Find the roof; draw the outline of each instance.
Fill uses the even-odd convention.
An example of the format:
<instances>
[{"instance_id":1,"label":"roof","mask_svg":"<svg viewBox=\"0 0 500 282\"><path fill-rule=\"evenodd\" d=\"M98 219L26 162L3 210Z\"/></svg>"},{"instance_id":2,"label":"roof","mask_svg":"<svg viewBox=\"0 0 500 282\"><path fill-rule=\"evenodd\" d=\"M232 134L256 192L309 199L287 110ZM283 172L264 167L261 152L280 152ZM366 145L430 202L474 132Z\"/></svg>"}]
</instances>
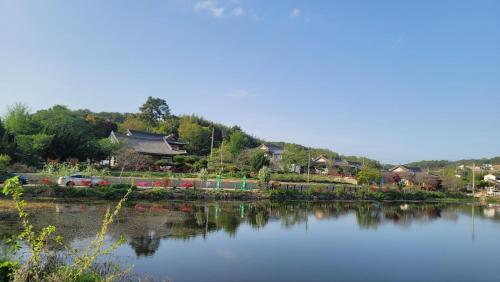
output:
<instances>
[{"instance_id":1,"label":"roof","mask_svg":"<svg viewBox=\"0 0 500 282\"><path fill-rule=\"evenodd\" d=\"M282 146L275 145L273 144L265 143L260 146L262 150L263 149L265 149L261 147L264 146L268 149L266 151L272 154L283 154L284 150L284 147Z\"/></svg>"},{"instance_id":2,"label":"roof","mask_svg":"<svg viewBox=\"0 0 500 282\"><path fill-rule=\"evenodd\" d=\"M419 167L412 167L404 165L399 165L390 169L389 171L394 171L399 168L401 168L409 172L414 173L421 173L422 171L423 170Z\"/></svg>"},{"instance_id":3,"label":"roof","mask_svg":"<svg viewBox=\"0 0 500 282\"><path fill-rule=\"evenodd\" d=\"M172 148L171 144L188 144L184 142L180 142L169 141L174 139L172 137L166 136L158 134L144 132L132 130L127 130L127 133L125 134L116 133L112 131L109 137L117 142L123 142L125 147L141 153L155 155L159 155L166 156L186 154L187 152L184 150L177 150Z\"/></svg>"},{"instance_id":4,"label":"roof","mask_svg":"<svg viewBox=\"0 0 500 282\"><path fill-rule=\"evenodd\" d=\"M328 158L323 155L319 155L317 158L313 158L312 161L315 162L322 161L320 162L328 161Z\"/></svg>"},{"instance_id":5,"label":"roof","mask_svg":"<svg viewBox=\"0 0 500 282\"><path fill-rule=\"evenodd\" d=\"M336 158L334 162L334 166L345 167L351 166L351 164L347 161L343 159Z\"/></svg>"}]
</instances>

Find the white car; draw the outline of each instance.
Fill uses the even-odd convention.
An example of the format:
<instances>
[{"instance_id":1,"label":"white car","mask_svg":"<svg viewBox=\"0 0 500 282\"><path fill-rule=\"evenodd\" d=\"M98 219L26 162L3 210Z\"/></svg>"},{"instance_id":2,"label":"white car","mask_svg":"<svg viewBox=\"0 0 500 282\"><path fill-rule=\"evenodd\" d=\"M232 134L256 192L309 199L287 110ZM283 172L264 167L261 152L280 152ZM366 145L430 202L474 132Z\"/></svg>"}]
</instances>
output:
<instances>
[{"instance_id":1,"label":"white car","mask_svg":"<svg viewBox=\"0 0 500 282\"><path fill-rule=\"evenodd\" d=\"M90 186L90 187L99 185L103 180L102 178L83 175L81 174L75 174L73 175L61 177L58 179L57 183L62 186L67 186L71 187L76 186Z\"/></svg>"}]
</instances>

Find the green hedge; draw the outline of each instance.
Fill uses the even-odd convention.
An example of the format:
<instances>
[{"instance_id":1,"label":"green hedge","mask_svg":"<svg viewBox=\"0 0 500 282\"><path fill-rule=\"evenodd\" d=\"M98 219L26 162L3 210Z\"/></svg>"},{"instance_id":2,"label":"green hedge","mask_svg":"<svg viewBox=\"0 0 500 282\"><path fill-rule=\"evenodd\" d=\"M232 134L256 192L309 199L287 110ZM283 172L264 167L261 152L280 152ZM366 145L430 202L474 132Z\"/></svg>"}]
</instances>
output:
<instances>
[{"instance_id":1,"label":"green hedge","mask_svg":"<svg viewBox=\"0 0 500 282\"><path fill-rule=\"evenodd\" d=\"M271 180L273 181L288 182L307 182L307 175L303 174L287 173L273 173L271 176ZM310 175L310 179L309 177L310 182L323 183L342 183L335 179L335 177L323 175Z\"/></svg>"},{"instance_id":2,"label":"green hedge","mask_svg":"<svg viewBox=\"0 0 500 282\"><path fill-rule=\"evenodd\" d=\"M268 191L271 199L278 200L363 200L386 201L422 201L462 199L466 199L467 195L455 192L453 193L429 191L408 191L390 190L383 192L382 191L374 192L366 188L360 188L353 192L341 187L338 188L333 191L326 191L322 186L313 186L306 191L302 192L295 190L285 190L281 189Z\"/></svg>"}]
</instances>

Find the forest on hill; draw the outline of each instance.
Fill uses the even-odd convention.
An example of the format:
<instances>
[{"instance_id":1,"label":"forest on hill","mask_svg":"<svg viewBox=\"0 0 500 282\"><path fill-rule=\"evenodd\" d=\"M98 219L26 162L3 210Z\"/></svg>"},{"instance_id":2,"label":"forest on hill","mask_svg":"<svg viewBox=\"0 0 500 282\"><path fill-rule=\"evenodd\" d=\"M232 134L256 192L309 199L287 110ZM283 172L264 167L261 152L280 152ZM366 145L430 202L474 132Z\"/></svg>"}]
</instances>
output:
<instances>
[{"instance_id":1,"label":"forest on hill","mask_svg":"<svg viewBox=\"0 0 500 282\"><path fill-rule=\"evenodd\" d=\"M70 159L77 159L81 161L106 159L111 153L112 147L108 137L111 131L123 132L130 129L168 135L172 134L189 143L186 148L191 158L197 161L204 159L208 163L211 149L212 135L213 130L213 143L216 155L224 155L224 162L232 163L237 166L238 160L252 154L253 150L266 141L247 133L237 126L229 126L214 122L195 115L174 115L165 99L149 97L144 104L139 107L137 112L130 113L108 112L96 112L86 109L73 110L63 105L54 105L53 107L32 112L26 105L20 103L9 106L4 117L0 119L0 154L9 156L11 163L21 163L31 166L41 166L48 159L63 161ZM378 162L367 158L352 156L341 156L336 152L328 149L312 148L285 142L270 142L284 147L285 151L283 157L284 164L291 163L307 165L309 154L312 158L323 155L331 159L339 157L352 161L357 161L376 166L380 166Z\"/></svg>"},{"instance_id":2,"label":"forest on hill","mask_svg":"<svg viewBox=\"0 0 500 282\"><path fill-rule=\"evenodd\" d=\"M464 159L455 161L443 160L426 160L409 163L408 166L412 166L419 167L432 170L441 169L448 167L456 167L460 165L471 166L474 164L477 166L487 165L485 164L500 165L500 156L491 158L471 159Z\"/></svg>"}]
</instances>

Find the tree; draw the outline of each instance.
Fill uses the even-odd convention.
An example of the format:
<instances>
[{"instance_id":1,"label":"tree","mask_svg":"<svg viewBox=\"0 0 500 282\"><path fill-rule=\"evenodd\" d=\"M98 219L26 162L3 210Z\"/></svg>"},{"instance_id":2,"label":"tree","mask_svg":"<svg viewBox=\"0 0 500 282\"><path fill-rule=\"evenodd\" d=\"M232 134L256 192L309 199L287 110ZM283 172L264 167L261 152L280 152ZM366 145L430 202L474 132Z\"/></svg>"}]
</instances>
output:
<instances>
[{"instance_id":1,"label":"tree","mask_svg":"<svg viewBox=\"0 0 500 282\"><path fill-rule=\"evenodd\" d=\"M0 119L0 139L4 136L5 132L5 130L1 117Z\"/></svg>"},{"instance_id":2,"label":"tree","mask_svg":"<svg viewBox=\"0 0 500 282\"><path fill-rule=\"evenodd\" d=\"M459 178L455 176L445 176L442 178L442 182L441 184L445 191L457 191L461 190L464 186L460 178Z\"/></svg>"},{"instance_id":3,"label":"tree","mask_svg":"<svg viewBox=\"0 0 500 282\"><path fill-rule=\"evenodd\" d=\"M56 158L64 160L71 157L75 157L82 160L90 156L88 151L90 142L95 139L89 124L81 116L64 106L58 105L46 110L42 110L37 112L33 115L33 119L41 125L41 133L54 136L52 141L48 149L48 156L52 158Z\"/></svg>"},{"instance_id":4,"label":"tree","mask_svg":"<svg viewBox=\"0 0 500 282\"><path fill-rule=\"evenodd\" d=\"M229 144L227 143L223 143L219 148L215 148L212 155L208 159L208 167L210 171L220 173L222 172L232 165L233 165L233 157L230 152L229 149Z\"/></svg>"},{"instance_id":5,"label":"tree","mask_svg":"<svg viewBox=\"0 0 500 282\"><path fill-rule=\"evenodd\" d=\"M144 131L148 131L149 128L147 123L142 119L132 114L128 114L123 122L120 126L120 131L126 131L127 129L134 130Z\"/></svg>"},{"instance_id":6,"label":"tree","mask_svg":"<svg viewBox=\"0 0 500 282\"><path fill-rule=\"evenodd\" d=\"M112 142L109 138L103 138L99 140L98 141L98 148L100 159L107 159L111 157L113 153L113 152L117 151L121 148L123 144L121 143Z\"/></svg>"},{"instance_id":7,"label":"tree","mask_svg":"<svg viewBox=\"0 0 500 282\"><path fill-rule=\"evenodd\" d=\"M266 166L265 166L261 168L258 173L258 181L259 187L263 188L267 188L269 182L271 178L271 174L270 169Z\"/></svg>"},{"instance_id":8,"label":"tree","mask_svg":"<svg viewBox=\"0 0 500 282\"><path fill-rule=\"evenodd\" d=\"M234 156L238 155L245 147L247 143L247 139L246 137L241 130L235 130L230 136L230 142L229 140L231 154Z\"/></svg>"},{"instance_id":9,"label":"tree","mask_svg":"<svg viewBox=\"0 0 500 282\"><path fill-rule=\"evenodd\" d=\"M37 129L37 124L33 120L28 107L25 104L17 103L12 106L8 107L7 113L5 119L5 127L8 133L13 135L26 134L33 134Z\"/></svg>"},{"instance_id":10,"label":"tree","mask_svg":"<svg viewBox=\"0 0 500 282\"><path fill-rule=\"evenodd\" d=\"M208 170L205 168L201 168L199 172L198 173L198 178L201 182L203 187L205 187L207 186L208 176Z\"/></svg>"},{"instance_id":11,"label":"tree","mask_svg":"<svg viewBox=\"0 0 500 282\"><path fill-rule=\"evenodd\" d=\"M0 173L5 173L9 164L10 164L11 159L10 156L3 154L1 154L0 157Z\"/></svg>"},{"instance_id":12,"label":"tree","mask_svg":"<svg viewBox=\"0 0 500 282\"><path fill-rule=\"evenodd\" d=\"M145 165L148 161L143 154L140 153L133 150L127 149L122 148L115 152L114 157L115 162L121 169L120 175L120 179L121 179L123 172L127 167L132 166L137 167Z\"/></svg>"},{"instance_id":13,"label":"tree","mask_svg":"<svg viewBox=\"0 0 500 282\"><path fill-rule=\"evenodd\" d=\"M159 124L158 127L155 128L155 132L166 135L171 134L178 135L178 131L180 123L180 122L179 118L174 116L170 116Z\"/></svg>"},{"instance_id":14,"label":"tree","mask_svg":"<svg viewBox=\"0 0 500 282\"><path fill-rule=\"evenodd\" d=\"M29 165L36 165L47 157L47 151L54 137L53 135L49 135L41 133L31 135L17 135L16 138L17 152L18 150L19 157L22 162Z\"/></svg>"},{"instance_id":15,"label":"tree","mask_svg":"<svg viewBox=\"0 0 500 282\"><path fill-rule=\"evenodd\" d=\"M93 135L98 138L108 137L111 131L116 131L117 129L117 125L115 122L108 120L102 118L93 113L89 113L84 116L84 118L89 124Z\"/></svg>"},{"instance_id":16,"label":"tree","mask_svg":"<svg viewBox=\"0 0 500 282\"><path fill-rule=\"evenodd\" d=\"M141 118L148 123L151 127L158 125L159 122L164 120L170 116L170 109L168 105L164 99L158 98L154 98L149 96L147 100L139 109L141 113Z\"/></svg>"},{"instance_id":17,"label":"tree","mask_svg":"<svg viewBox=\"0 0 500 282\"><path fill-rule=\"evenodd\" d=\"M211 132L210 128L202 126L194 122L188 117L183 117L180 121L179 131L179 135L181 139L188 141L189 143L186 147L189 153L197 155L207 155L210 151L210 140Z\"/></svg>"},{"instance_id":18,"label":"tree","mask_svg":"<svg viewBox=\"0 0 500 282\"><path fill-rule=\"evenodd\" d=\"M9 135L6 131L1 119L0 120L0 154L2 154L13 155L15 151L15 144L13 143L12 136Z\"/></svg>"},{"instance_id":19,"label":"tree","mask_svg":"<svg viewBox=\"0 0 500 282\"><path fill-rule=\"evenodd\" d=\"M367 166L363 166L360 170L357 176L357 180L359 184L366 184L379 183L381 179L381 173L379 169L373 168Z\"/></svg>"},{"instance_id":20,"label":"tree","mask_svg":"<svg viewBox=\"0 0 500 282\"><path fill-rule=\"evenodd\" d=\"M308 163L308 158L309 152L303 147L299 145L295 144L285 144L282 158L282 162L286 170L289 170L292 165L298 165L301 167L307 167Z\"/></svg>"},{"instance_id":21,"label":"tree","mask_svg":"<svg viewBox=\"0 0 500 282\"><path fill-rule=\"evenodd\" d=\"M265 166L269 166L270 162L265 153L259 150L257 151L255 151L252 157L251 162L251 167L253 172L258 172L261 168Z\"/></svg>"}]
</instances>

